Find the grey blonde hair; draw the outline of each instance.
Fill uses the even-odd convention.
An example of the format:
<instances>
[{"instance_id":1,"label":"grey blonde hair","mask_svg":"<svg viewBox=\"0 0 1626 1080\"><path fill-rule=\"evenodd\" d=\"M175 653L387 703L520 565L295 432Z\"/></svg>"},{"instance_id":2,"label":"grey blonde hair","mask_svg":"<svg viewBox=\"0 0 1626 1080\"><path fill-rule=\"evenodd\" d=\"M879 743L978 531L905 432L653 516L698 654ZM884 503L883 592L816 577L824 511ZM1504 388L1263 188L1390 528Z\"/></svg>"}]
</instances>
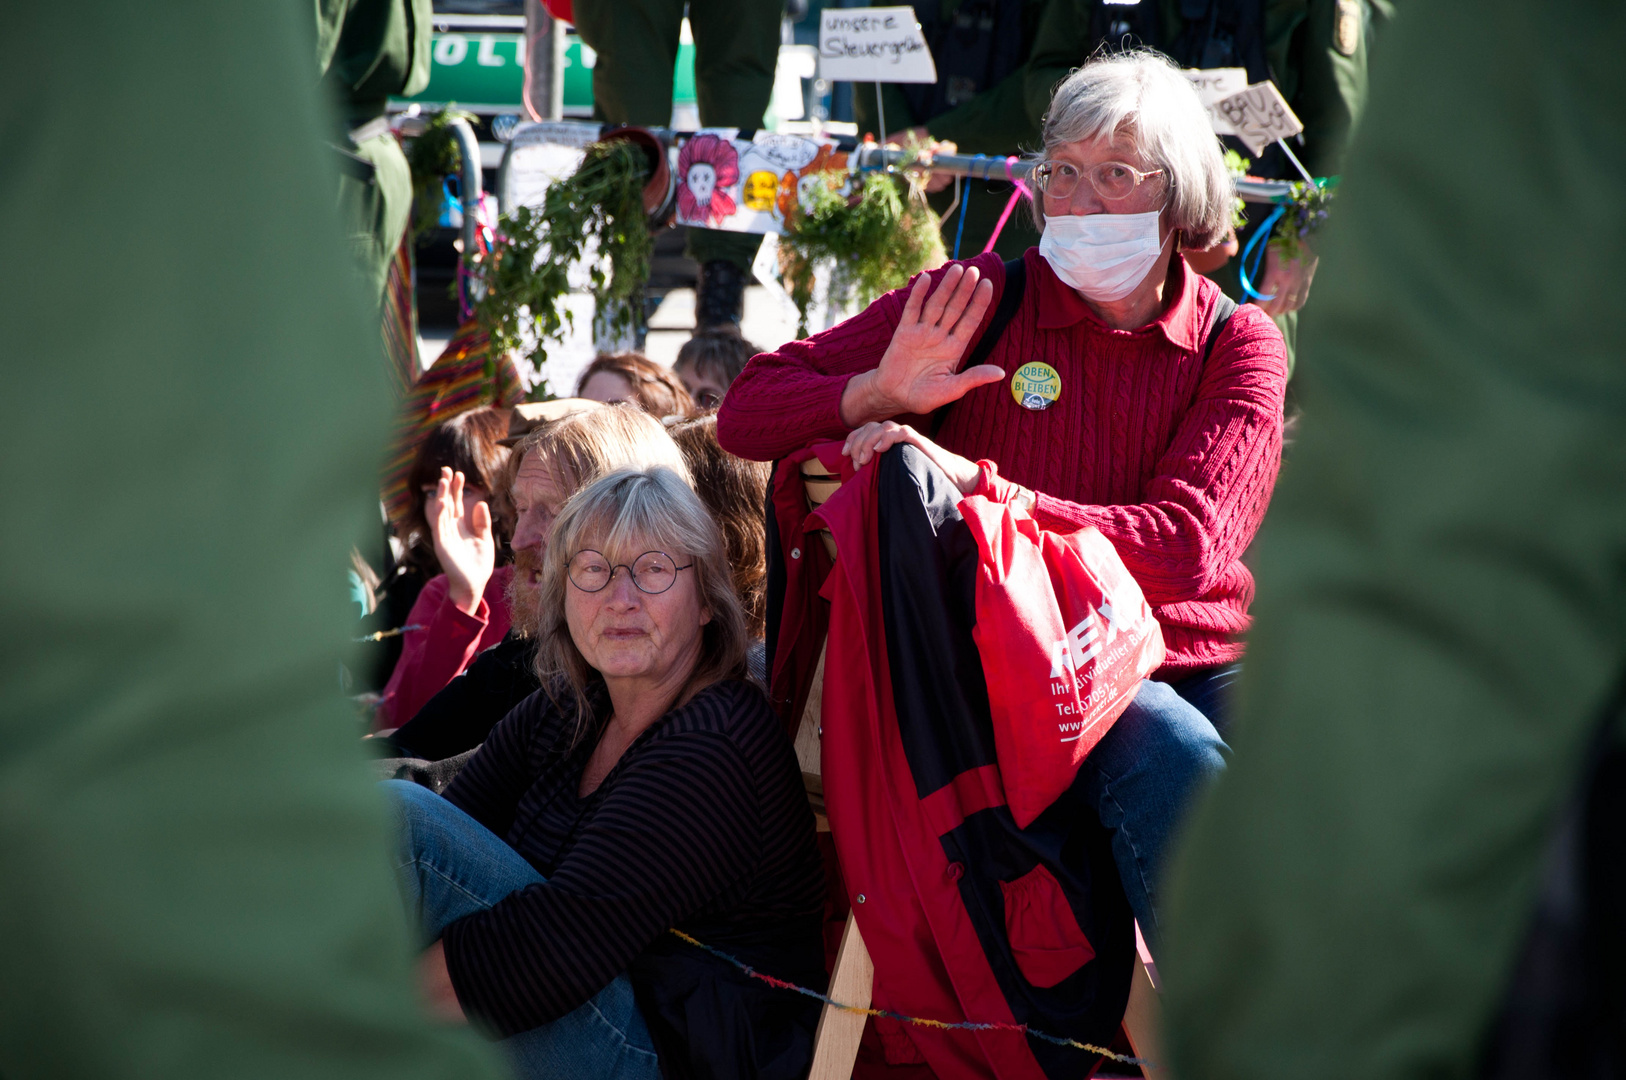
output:
<instances>
[{"instance_id":1,"label":"grey blonde hair","mask_svg":"<svg viewBox=\"0 0 1626 1080\"><path fill-rule=\"evenodd\" d=\"M550 470L565 489L575 491L601 474L616 468L665 466L693 485L685 457L660 422L633 403L622 402L569 414L543 424L526 435L516 446L511 457L511 470L516 474L522 459L531 454Z\"/></svg>"},{"instance_id":2,"label":"grey blonde hair","mask_svg":"<svg viewBox=\"0 0 1626 1080\"><path fill-rule=\"evenodd\" d=\"M1208 248L1224 239L1230 224L1234 197L1220 142L1192 84L1169 59L1151 50L1137 49L1093 59L1058 83L1043 123L1042 136L1046 156L1064 144L1127 134L1143 157L1163 172L1169 184L1170 225L1183 233L1185 247ZM1035 215L1042 230L1042 208L1036 200Z\"/></svg>"},{"instance_id":3,"label":"grey blonde hair","mask_svg":"<svg viewBox=\"0 0 1626 1080\"><path fill-rule=\"evenodd\" d=\"M723 679L743 677L748 643L746 619L735 589L722 532L684 476L664 466L646 469L621 469L598 478L569 499L556 521L543 561L541 589L541 621L535 670L551 700L576 716L572 744L579 742L592 723L592 692L603 680L582 655L571 636L565 611L569 561L583 547L630 556L657 549L691 562L702 605L712 617L703 628L700 655L688 685L698 689Z\"/></svg>"}]
</instances>

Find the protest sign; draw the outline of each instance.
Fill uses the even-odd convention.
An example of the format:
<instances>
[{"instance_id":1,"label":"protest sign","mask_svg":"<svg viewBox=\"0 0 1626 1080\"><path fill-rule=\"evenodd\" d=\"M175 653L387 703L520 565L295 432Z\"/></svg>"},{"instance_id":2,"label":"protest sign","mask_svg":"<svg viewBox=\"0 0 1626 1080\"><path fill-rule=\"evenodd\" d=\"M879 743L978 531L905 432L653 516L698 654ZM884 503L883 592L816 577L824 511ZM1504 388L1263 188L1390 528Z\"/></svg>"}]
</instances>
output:
<instances>
[{"instance_id":1,"label":"protest sign","mask_svg":"<svg viewBox=\"0 0 1626 1080\"><path fill-rule=\"evenodd\" d=\"M1221 101L1248 88L1246 68L1213 68L1209 69L1186 69L1184 73L1195 89L1203 106L1209 113L1214 132L1218 135L1235 135L1236 130L1216 106Z\"/></svg>"},{"instance_id":2,"label":"protest sign","mask_svg":"<svg viewBox=\"0 0 1626 1080\"><path fill-rule=\"evenodd\" d=\"M819 49L819 74L824 80L903 83L936 83L937 75L934 62L912 6L862 8L825 8L821 14Z\"/></svg>"},{"instance_id":3,"label":"protest sign","mask_svg":"<svg viewBox=\"0 0 1626 1080\"><path fill-rule=\"evenodd\" d=\"M702 129L679 149L676 172L678 224L721 230L781 234L785 218L820 173L832 171L850 173L848 154L837 149L831 140L760 131L750 140L739 139L737 129Z\"/></svg>"},{"instance_id":4,"label":"protest sign","mask_svg":"<svg viewBox=\"0 0 1626 1080\"><path fill-rule=\"evenodd\" d=\"M1217 102L1216 109L1235 130L1236 135L1256 156L1272 143L1302 132L1303 126L1273 83L1265 80Z\"/></svg>"}]
</instances>

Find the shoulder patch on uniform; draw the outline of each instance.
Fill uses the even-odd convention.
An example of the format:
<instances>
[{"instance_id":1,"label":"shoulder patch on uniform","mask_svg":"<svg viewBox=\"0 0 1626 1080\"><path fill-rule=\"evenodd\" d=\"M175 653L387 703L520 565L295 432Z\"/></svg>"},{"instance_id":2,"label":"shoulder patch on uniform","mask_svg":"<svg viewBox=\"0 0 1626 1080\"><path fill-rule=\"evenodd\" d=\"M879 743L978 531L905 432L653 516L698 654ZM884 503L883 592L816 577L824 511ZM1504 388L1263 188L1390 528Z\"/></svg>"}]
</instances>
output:
<instances>
[{"instance_id":1,"label":"shoulder patch on uniform","mask_svg":"<svg viewBox=\"0 0 1626 1080\"><path fill-rule=\"evenodd\" d=\"M1337 0L1334 26L1333 43L1338 52L1345 56L1353 56L1360 43L1363 19L1360 0Z\"/></svg>"}]
</instances>

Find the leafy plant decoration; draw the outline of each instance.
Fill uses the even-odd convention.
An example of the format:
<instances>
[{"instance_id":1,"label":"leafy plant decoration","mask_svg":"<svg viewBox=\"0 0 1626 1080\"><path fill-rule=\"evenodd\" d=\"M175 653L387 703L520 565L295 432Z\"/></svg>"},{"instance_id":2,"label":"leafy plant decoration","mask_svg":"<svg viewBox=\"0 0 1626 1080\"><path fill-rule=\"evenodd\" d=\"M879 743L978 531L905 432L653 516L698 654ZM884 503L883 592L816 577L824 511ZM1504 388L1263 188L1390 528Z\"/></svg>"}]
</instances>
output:
<instances>
[{"instance_id":1,"label":"leafy plant decoration","mask_svg":"<svg viewBox=\"0 0 1626 1080\"><path fill-rule=\"evenodd\" d=\"M491 251L482 261L484 295L475 306L476 317L489 334L494 352L520 351L528 319L534 343L525 356L540 377L549 342L561 342L574 317L558 302L569 290L568 271L573 264L586 260L591 294L611 333L633 329L641 316L640 294L649 276L652 244L641 195L650 169L644 151L628 140L592 143L575 174L548 187L541 209L522 206L502 216ZM544 379L530 392L533 401L551 397Z\"/></svg>"},{"instance_id":2,"label":"leafy plant decoration","mask_svg":"<svg viewBox=\"0 0 1626 1080\"><path fill-rule=\"evenodd\" d=\"M1300 181L1291 183L1288 198L1284 200L1285 212L1277 222L1269 242L1270 246L1277 249L1281 258L1290 261L1298 259L1302 253L1303 244L1324 225L1328 217L1327 208L1333 199L1336 177L1331 183L1313 184Z\"/></svg>"},{"instance_id":3,"label":"leafy plant decoration","mask_svg":"<svg viewBox=\"0 0 1626 1080\"><path fill-rule=\"evenodd\" d=\"M902 173L874 172L862 174L850 196L842 193L850 178L843 172L820 173L787 216L785 234L781 244L781 267L799 312L798 337L807 337L809 308L813 297L816 268L830 273L829 306L840 307L855 299L860 306L867 305L883 293L901 286L926 267L944 259L939 219L927 204L922 187Z\"/></svg>"},{"instance_id":4,"label":"leafy plant decoration","mask_svg":"<svg viewBox=\"0 0 1626 1080\"><path fill-rule=\"evenodd\" d=\"M442 213L444 197L444 178L450 175L459 175L462 165L461 150L450 125L455 118L473 122L475 115L449 106L432 117L423 131L411 139L406 151L412 181L413 201L412 235L414 239L436 226Z\"/></svg>"}]
</instances>

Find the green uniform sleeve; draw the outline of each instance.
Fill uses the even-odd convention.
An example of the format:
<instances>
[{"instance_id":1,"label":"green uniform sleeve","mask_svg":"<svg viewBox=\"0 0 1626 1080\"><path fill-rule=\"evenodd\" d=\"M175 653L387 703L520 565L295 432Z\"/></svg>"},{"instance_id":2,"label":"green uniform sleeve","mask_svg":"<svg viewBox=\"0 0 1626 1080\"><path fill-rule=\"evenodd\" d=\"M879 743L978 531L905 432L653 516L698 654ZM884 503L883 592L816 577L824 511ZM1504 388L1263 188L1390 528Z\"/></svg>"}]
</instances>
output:
<instances>
[{"instance_id":1,"label":"green uniform sleeve","mask_svg":"<svg viewBox=\"0 0 1626 1080\"><path fill-rule=\"evenodd\" d=\"M924 123L933 138L955 142L964 154L1013 155L1037 148L1042 117L1048 105L1048 85L1040 102L1032 92L1035 58L1044 54L1049 64L1068 64L1051 79L1050 86L1087 57L1088 50L1076 43L1071 53L1064 44L1058 52L1053 39L1071 28L1070 16L1076 0L1032 0L1023 8L1024 40L1030 42L1029 59L996 85ZM897 132L920 124L895 84L882 84L887 132ZM880 133L874 84L854 84L854 113L860 132ZM1079 54L1068 63L1064 57Z\"/></svg>"},{"instance_id":2,"label":"green uniform sleeve","mask_svg":"<svg viewBox=\"0 0 1626 1080\"><path fill-rule=\"evenodd\" d=\"M1369 55L1372 41L1389 19L1390 6L1383 0L1274 0L1266 9L1266 54L1275 80L1304 127L1302 146L1294 151L1313 176L1333 176L1341 170L1348 144L1367 98Z\"/></svg>"},{"instance_id":3,"label":"green uniform sleeve","mask_svg":"<svg viewBox=\"0 0 1626 1080\"><path fill-rule=\"evenodd\" d=\"M43 4L17 9L0 38L0 124L15 134L0 162L0 187L17 213L7 223L14 257L0 263L0 325L6 327L7 419L0 427L0 586L7 612L0 624L0 899L0 1071L9 1077L377 1078L496 1078L499 1063L473 1035L429 1023L415 993L414 946L392 872L393 830L360 752L358 719L339 693L339 661L356 621L343 585L348 546L377 526L377 470L390 394L382 379L372 304L351 278L333 197L337 176L311 68L311 9L285 5L188 2Z\"/></svg>"},{"instance_id":4,"label":"green uniform sleeve","mask_svg":"<svg viewBox=\"0 0 1626 1080\"><path fill-rule=\"evenodd\" d=\"M1357 138L1301 333L1316 362L1301 373L1302 428L1254 554L1259 596L1235 713L1232 766L1194 814L1167 887L1169 922L1163 963L1173 1073L1189 1078L1469 1076L1530 918L1543 852L1626 655L1626 378L1617 313L1626 278L1618 253L1626 242L1626 120L1612 74L1626 42L1626 12L1616 8L1415 0L1386 37L1374 67L1372 103Z\"/></svg>"}]
</instances>

